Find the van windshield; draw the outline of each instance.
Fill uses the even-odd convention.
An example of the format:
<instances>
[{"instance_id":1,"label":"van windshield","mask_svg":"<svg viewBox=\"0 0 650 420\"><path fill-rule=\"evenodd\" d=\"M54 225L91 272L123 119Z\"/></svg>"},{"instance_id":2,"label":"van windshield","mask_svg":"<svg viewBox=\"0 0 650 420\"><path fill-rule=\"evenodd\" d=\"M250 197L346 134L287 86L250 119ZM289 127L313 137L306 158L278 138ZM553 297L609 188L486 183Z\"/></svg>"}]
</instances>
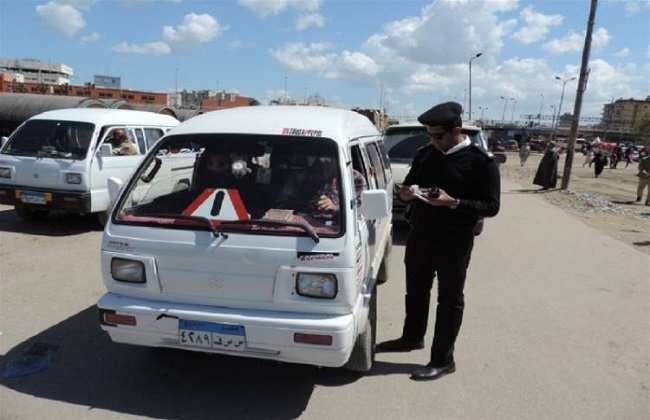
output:
<instances>
[{"instance_id":1,"label":"van windshield","mask_svg":"<svg viewBox=\"0 0 650 420\"><path fill-rule=\"evenodd\" d=\"M345 207L341 189L340 168L337 144L330 139L309 137L218 134L165 136L147 157L129 185L128 190L116 208L115 221L120 222L153 225L183 229L208 229L207 220L220 231L310 236L316 239L321 236L339 236L342 232L343 216L339 210Z\"/></svg>"},{"instance_id":2,"label":"van windshield","mask_svg":"<svg viewBox=\"0 0 650 420\"><path fill-rule=\"evenodd\" d=\"M95 126L86 122L49 120L28 120L25 124L18 128L11 136L1 153L8 155L61 158L79 160L85 159Z\"/></svg>"}]
</instances>

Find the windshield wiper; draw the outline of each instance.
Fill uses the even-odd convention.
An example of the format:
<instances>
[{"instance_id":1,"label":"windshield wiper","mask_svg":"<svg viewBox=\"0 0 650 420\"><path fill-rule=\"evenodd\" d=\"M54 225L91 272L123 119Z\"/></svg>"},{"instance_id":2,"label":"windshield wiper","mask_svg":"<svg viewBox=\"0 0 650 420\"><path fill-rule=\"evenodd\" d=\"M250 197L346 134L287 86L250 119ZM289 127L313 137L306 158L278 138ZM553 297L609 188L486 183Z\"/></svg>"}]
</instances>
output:
<instances>
[{"instance_id":1,"label":"windshield wiper","mask_svg":"<svg viewBox=\"0 0 650 420\"><path fill-rule=\"evenodd\" d=\"M313 228L307 224L298 222L287 221L266 219L253 219L251 220L241 220L223 221L219 223L222 225L250 225L273 226L290 226L299 228L305 231L312 239L315 243L319 243L320 238Z\"/></svg>"},{"instance_id":2,"label":"windshield wiper","mask_svg":"<svg viewBox=\"0 0 650 420\"><path fill-rule=\"evenodd\" d=\"M146 214L136 215L134 216L156 218L156 217L168 219L181 220L188 220L198 222L207 226L214 237L220 236L227 239L228 235L224 233L219 231L216 227L208 218L200 216L184 215L180 214L162 213L148 213Z\"/></svg>"}]
</instances>

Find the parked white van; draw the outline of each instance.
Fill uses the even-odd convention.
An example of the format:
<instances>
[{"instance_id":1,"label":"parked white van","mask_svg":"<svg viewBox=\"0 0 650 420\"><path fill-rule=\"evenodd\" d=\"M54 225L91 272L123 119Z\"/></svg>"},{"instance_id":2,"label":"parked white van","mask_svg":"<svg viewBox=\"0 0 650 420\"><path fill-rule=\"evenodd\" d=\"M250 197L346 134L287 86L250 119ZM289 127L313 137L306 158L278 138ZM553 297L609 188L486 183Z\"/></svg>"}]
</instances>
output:
<instances>
[{"instance_id":1,"label":"parked white van","mask_svg":"<svg viewBox=\"0 0 650 420\"><path fill-rule=\"evenodd\" d=\"M80 109L76 108L50 111L39 114L26 121L13 132L0 149L0 203L14 206L18 215L25 220L33 220L43 218L52 210L83 214L97 213L101 222L105 222L105 214L111 203L107 188L109 176L126 180L150 147L171 128L180 123L172 116L142 111L107 109ZM135 155L119 155L110 142L115 133L120 131L126 133Z\"/></svg>"},{"instance_id":2,"label":"parked white van","mask_svg":"<svg viewBox=\"0 0 650 420\"><path fill-rule=\"evenodd\" d=\"M157 143L125 185L116 182L111 191L120 191L103 234L101 256L102 275L107 291L98 302L101 326L115 342L172 348L367 371L373 363L377 313L377 283L385 282L392 239L392 175L379 132L366 117L351 111L321 107L279 106L254 106L215 111L192 118L175 127ZM178 183L165 176L160 186L157 173L178 173L181 180L189 174L164 169L180 156L194 158L190 184L183 188L174 188Z\"/></svg>"}]
</instances>

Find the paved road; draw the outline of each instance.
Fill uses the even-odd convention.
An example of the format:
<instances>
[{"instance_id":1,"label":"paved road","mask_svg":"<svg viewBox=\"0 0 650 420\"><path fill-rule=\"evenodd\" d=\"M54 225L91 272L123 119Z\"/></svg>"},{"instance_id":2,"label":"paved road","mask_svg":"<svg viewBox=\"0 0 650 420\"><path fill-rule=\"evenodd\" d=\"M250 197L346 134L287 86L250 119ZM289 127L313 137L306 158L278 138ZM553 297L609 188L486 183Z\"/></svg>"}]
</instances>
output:
<instances>
[{"instance_id":1,"label":"paved road","mask_svg":"<svg viewBox=\"0 0 650 420\"><path fill-rule=\"evenodd\" d=\"M50 354L52 362L45 370L19 378L0 378L0 419L125 419L129 418L238 419L397 419L649 419L650 411L650 261L643 254L587 226L533 194L520 193L520 187L504 181L502 213L488 222L476 245L466 290L467 310L456 353L458 372L434 383L419 383L408 380L408 373L427 360L427 350L404 354L380 354L370 375L358 376L338 370L164 350L156 350L113 344L98 328L93 304L104 289L99 278L99 246L101 233L91 219L62 218L31 226L18 221L8 207L0 206L0 367L31 353ZM402 270L404 231L396 232L391 280L380 288L379 340L396 337L401 330L404 288Z\"/></svg>"}]
</instances>

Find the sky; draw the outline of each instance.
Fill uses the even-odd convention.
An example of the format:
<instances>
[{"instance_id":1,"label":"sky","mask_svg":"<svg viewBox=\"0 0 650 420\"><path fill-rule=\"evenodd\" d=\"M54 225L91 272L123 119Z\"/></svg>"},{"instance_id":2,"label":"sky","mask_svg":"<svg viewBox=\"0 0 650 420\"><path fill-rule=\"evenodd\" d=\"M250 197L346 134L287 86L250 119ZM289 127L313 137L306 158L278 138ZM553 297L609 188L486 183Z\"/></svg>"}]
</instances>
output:
<instances>
[{"instance_id":1,"label":"sky","mask_svg":"<svg viewBox=\"0 0 650 420\"><path fill-rule=\"evenodd\" d=\"M561 114L574 111L591 2L587 0L81 0L0 0L0 58L28 58L67 64L75 71L71 83L78 86L93 81L94 75L120 76L123 88L168 93L185 90L226 90L255 98L263 104L284 97L300 99L313 95L322 96L329 105L342 108L384 108L391 117L413 118L439 102L451 100L461 103L468 119L471 90L471 118L511 122L522 122L527 116L541 114L548 124L561 107ZM646 99L650 94L650 0L598 0L588 64L589 72L581 110L582 119L601 118L604 105L618 99Z\"/></svg>"}]
</instances>

